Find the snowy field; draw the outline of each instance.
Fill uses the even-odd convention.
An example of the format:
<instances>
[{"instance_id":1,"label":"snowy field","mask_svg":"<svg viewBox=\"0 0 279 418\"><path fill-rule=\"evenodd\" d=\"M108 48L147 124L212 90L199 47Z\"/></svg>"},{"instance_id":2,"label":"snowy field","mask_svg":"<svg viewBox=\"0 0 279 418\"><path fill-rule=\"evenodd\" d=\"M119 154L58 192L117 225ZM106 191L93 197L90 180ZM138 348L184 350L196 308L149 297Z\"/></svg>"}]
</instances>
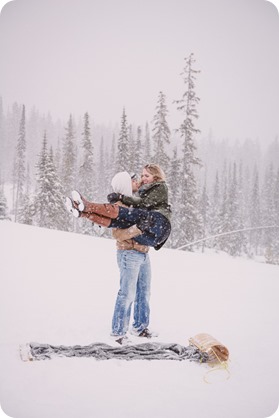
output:
<instances>
[{"instance_id":1,"label":"snowy field","mask_svg":"<svg viewBox=\"0 0 279 418\"><path fill-rule=\"evenodd\" d=\"M95 342L110 342L110 325L119 279L114 241L49 230L1 221L0 226L1 246L0 333L0 404L5 414L15 418L184 418L263 418L278 414L279 388L278 382L279 370L278 354L279 350L279 311L278 307L279 267L214 253L199 254L165 249L150 252L152 267L151 329L160 333L156 341L187 345L190 337L201 332L210 333L230 349L229 375L225 370L210 372L209 366L186 361L135 361L127 362L119 360L98 361L84 358L60 358L47 361L25 363L21 361L18 351L19 344L31 342L71 345L76 344L86 345Z\"/></svg>"}]
</instances>

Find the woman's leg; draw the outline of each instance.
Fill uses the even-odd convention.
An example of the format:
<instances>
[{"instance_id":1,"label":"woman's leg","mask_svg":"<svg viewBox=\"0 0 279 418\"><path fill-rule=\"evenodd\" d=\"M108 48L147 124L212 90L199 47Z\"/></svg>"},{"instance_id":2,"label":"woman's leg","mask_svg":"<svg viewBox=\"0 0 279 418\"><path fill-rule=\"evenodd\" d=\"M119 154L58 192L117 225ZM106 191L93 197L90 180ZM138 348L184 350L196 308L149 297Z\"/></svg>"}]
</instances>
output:
<instances>
[{"instance_id":1,"label":"woman's leg","mask_svg":"<svg viewBox=\"0 0 279 418\"><path fill-rule=\"evenodd\" d=\"M106 227L119 228L128 228L133 225L139 223L148 222L148 216L149 212L146 210L135 208L128 208L120 206L116 204L111 204L93 203L86 201L83 197L84 209L80 214L81 217L86 218L93 222L101 225Z\"/></svg>"},{"instance_id":2,"label":"woman's leg","mask_svg":"<svg viewBox=\"0 0 279 418\"><path fill-rule=\"evenodd\" d=\"M170 223L167 218L158 212L154 211L148 211L144 209L136 208L128 208L120 206L116 204L108 204L92 203L82 199L85 207L82 213L81 211L81 217L86 218L91 221L102 226L110 228L119 228L124 229L136 224L137 226L143 233L140 237L136 238L136 241L144 245L154 246L155 247L166 241L170 233Z\"/></svg>"},{"instance_id":3,"label":"woman's leg","mask_svg":"<svg viewBox=\"0 0 279 418\"><path fill-rule=\"evenodd\" d=\"M83 211L80 211L80 217L85 218L95 223L104 227L110 227L111 219L118 217L119 209L118 205L112 204L106 204L92 203L88 201L82 197L82 202L84 205ZM78 204L74 200L73 205L78 208Z\"/></svg>"},{"instance_id":4,"label":"woman's leg","mask_svg":"<svg viewBox=\"0 0 279 418\"><path fill-rule=\"evenodd\" d=\"M109 227L111 223L111 219L98 214L81 212L80 215L81 218L85 218L94 223L101 226L105 227Z\"/></svg>"},{"instance_id":5,"label":"woman's leg","mask_svg":"<svg viewBox=\"0 0 279 418\"><path fill-rule=\"evenodd\" d=\"M80 212L80 217L88 219L88 220L104 227L110 228L114 228L125 229L131 227L136 223L128 220L123 219L119 220L118 218L111 218L117 215L119 209L117 205L99 204L94 204L94 209L97 213L89 212ZM106 206L116 206L116 210L113 208L109 208Z\"/></svg>"},{"instance_id":6,"label":"woman's leg","mask_svg":"<svg viewBox=\"0 0 279 418\"><path fill-rule=\"evenodd\" d=\"M119 206L116 204L109 204L93 203L85 201L84 200L85 205L84 209L81 213L93 213L109 218L113 219L118 217L119 211Z\"/></svg>"},{"instance_id":7,"label":"woman's leg","mask_svg":"<svg viewBox=\"0 0 279 418\"><path fill-rule=\"evenodd\" d=\"M139 236L133 239L140 244L155 247L165 242L168 238L170 234L171 230L171 226L169 220L164 216L160 213L155 211L149 211L141 209L135 208L128 208L119 207L119 213L118 218L111 221L111 227L123 228L123 226L119 226L121 222L125 222L129 221L137 226L143 233Z\"/></svg>"}]
</instances>

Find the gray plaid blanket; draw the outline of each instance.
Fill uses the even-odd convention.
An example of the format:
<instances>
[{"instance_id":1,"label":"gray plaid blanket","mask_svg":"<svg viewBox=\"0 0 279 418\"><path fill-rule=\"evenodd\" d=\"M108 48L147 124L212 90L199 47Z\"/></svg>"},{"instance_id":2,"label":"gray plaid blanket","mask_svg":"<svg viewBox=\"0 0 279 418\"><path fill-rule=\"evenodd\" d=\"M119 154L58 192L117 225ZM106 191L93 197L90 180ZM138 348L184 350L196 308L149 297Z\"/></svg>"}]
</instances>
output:
<instances>
[{"instance_id":1,"label":"gray plaid blanket","mask_svg":"<svg viewBox=\"0 0 279 418\"><path fill-rule=\"evenodd\" d=\"M186 347L178 344L167 344L150 342L134 345L127 345L116 347L101 343L96 343L85 346L76 345L72 346L56 346L48 344L32 343L21 346L20 350L21 358L26 361L51 359L57 357L91 357L100 360L118 359L125 360L179 360L177 361L188 360L202 363L207 361L208 357L207 353L203 353L195 347L190 345Z\"/></svg>"}]
</instances>

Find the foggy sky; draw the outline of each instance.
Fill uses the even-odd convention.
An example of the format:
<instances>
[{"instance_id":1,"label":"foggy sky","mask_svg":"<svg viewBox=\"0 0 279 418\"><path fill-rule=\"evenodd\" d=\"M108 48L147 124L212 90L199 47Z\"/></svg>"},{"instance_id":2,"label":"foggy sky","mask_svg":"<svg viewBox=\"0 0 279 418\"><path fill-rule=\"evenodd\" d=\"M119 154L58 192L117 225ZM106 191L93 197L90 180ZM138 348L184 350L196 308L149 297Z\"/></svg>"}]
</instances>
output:
<instances>
[{"instance_id":1,"label":"foggy sky","mask_svg":"<svg viewBox=\"0 0 279 418\"><path fill-rule=\"evenodd\" d=\"M197 77L196 91L201 100L198 106L199 118L195 124L206 136L210 130L215 138L251 138L269 142L279 134L279 16L275 6L264 0L77 0L15 0L4 6L0 16L0 95L3 99L4 108L12 105L14 101L25 104L28 112L33 105L42 113L50 112L54 118L68 119L70 113L77 117L82 116L87 110L95 123L119 123L124 105L130 123L142 124L153 119L159 90L166 94L171 129L177 128L183 119L183 115L178 112L173 101L180 99L185 90L181 73L184 66L184 58L193 52L196 60L195 68L202 71Z\"/></svg>"}]
</instances>

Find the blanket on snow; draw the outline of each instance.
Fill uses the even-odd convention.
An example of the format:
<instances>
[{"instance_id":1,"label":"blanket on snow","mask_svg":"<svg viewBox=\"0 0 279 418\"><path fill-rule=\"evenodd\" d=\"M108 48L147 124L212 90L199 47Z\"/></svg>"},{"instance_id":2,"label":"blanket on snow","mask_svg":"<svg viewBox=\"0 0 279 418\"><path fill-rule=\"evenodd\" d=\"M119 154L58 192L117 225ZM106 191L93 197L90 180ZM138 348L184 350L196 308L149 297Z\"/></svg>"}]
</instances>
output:
<instances>
[{"instance_id":1,"label":"blanket on snow","mask_svg":"<svg viewBox=\"0 0 279 418\"><path fill-rule=\"evenodd\" d=\"M125 360L189 360L203 363L208 361L208 354L202 352L197 348L191 345L186 347L178 344L166 344L150 342L134 345L127 345L116 347L101 343L96 343L85 346L76 345L72 346L56 346L48 344L30 343L21 347L20 352L22 360L26 361L51 359L57 357L92 357L98 360L120 359Z\"/></svg>"}]
</instances>

